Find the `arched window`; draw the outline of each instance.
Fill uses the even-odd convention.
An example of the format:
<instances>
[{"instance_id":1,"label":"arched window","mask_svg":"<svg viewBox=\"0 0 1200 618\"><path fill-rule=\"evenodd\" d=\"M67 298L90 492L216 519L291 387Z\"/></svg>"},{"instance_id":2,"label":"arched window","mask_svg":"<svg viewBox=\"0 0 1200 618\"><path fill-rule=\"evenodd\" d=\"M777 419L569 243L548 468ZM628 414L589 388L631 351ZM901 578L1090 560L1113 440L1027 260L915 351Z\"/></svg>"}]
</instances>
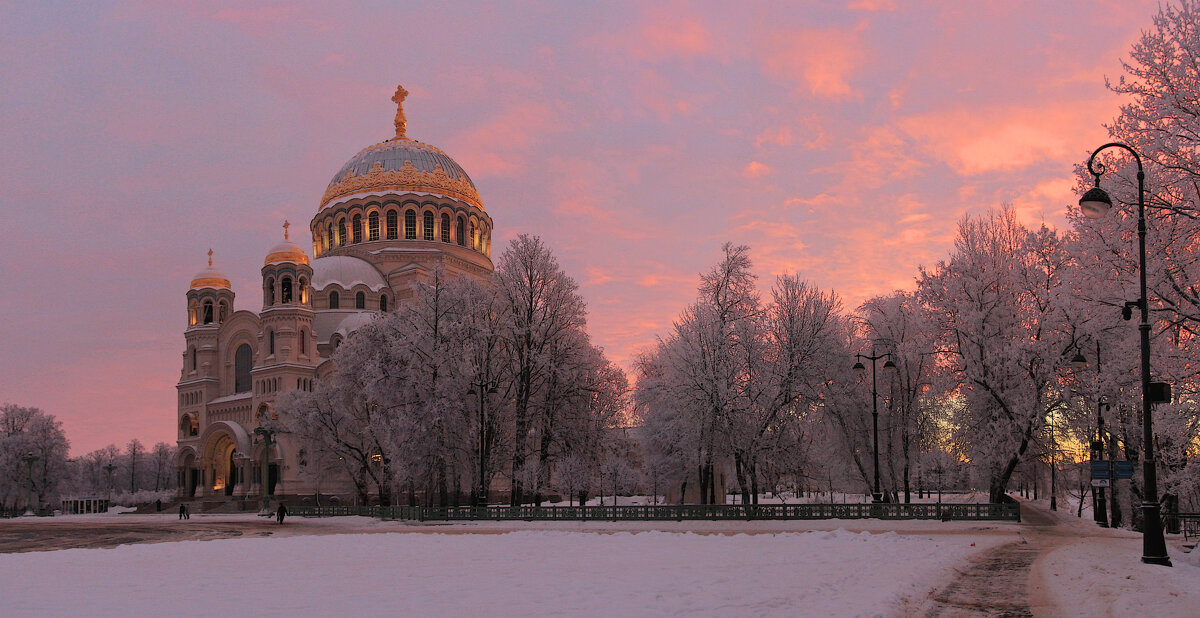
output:
<instances>
[{"instance_id":1,"label":"arched window","mask_svg":"<svg viewBox=\"0 0 1200 618\"><path fill-rule=\"evenodd\" d=\"M478 238L476 225L473 221L470 225L470 233L471 245L472 249L478 249Z\"/></svg>"},{"instance_id":2,"label":"arched window","mask_svg":"<svg viewBox=\"0 0 1200 618\"><path fill-rule=\"evenodd\" d=\"M214 317L213 312L214 314L213 304L212 300L205 300L203 306L203 324L212 324Z\"/></svg>"},{"instance_id":3,"label":"arched window","mask_svg":"<svg viewBox=\"0 0 1200 618\"><path fill-rule=\"evenodd\" d=\"M197 371L197 351L195 347L191 347L189 351L190 353L190 361L191 371Z\"/></svg>"},{"instance_id":4,"label":"arched window","mask_svg":"<svg viewBox=\"0 0 1200 618\"><path fill-rule=\"evenodd\" d=\"M235 368L234 384L235 393L249 392L252 384L251 379L251 372L253 361L253 353L250 345L243 343L236 349L234 362Z\"/></svg>"},{"instance_id":5,"label":"arched window","mask_svg":"<svg viewBox=\"0 0 1200 618\"><path fill-rule=\"evenodd\" d=\"M189 326L197 324L198 318L198 310L195 301L191 301L193 302L189 305L188 314L188 320Z\"/></svg>"},{"instance_id":6,"label":"arched window","mask_svg":"<svg viewBox=\"0 0 1200 618\"><path fill-rule=\"evenodd\" d=\"M426 211L423 216L423 239L427 241L432 241L435 239L434 230L434 214L430 211Z\"/></svg>"},{"instance_id":7,"label":"arched window","mask_svg":"<svg viewBox=\"0 0 1200 618\"><path fill-rule=\"evenodd\" d=\"M329 297L329 309L340 309L340 299L339 295L337 291L331 291Z\"/></svg>"},{"instance_id":8,"label":"arched window","mask_svg":"<svg viewBox=\"0 0 1200 618\"><path fill-rule=\"evenodd\" d=\"M286 276L281 279L281 297L282 303L287 304L293 301L292 279Z\"/></svg>"},{"instance_id":9,"label":"arched window","mask_svg":"<svg viewBox=\"0 0 1200 618\"><path fill-rule=\"evenodd\" d=\"M330 341L332 349L335 350L340 346L341 341L341 337L338 335L334 335Z\"/></svg>"},{"instance_id":10,"label":"arched window","mask_svg":"<svg viewBox=\"0 0 1200 618\"><path fill-rule=\"evenodd\" d=\"M410 209L405 212L405 218L404 222L405 226L405 239L416 239L416 215L415 211Z\"/></svg>"},{"instance_id":11,"label":"arched window","mask_svg":"<svg viewBox=\"0 0 1200 618\"><path fill-rule=\"evenodd\" d=\"M445 243L450 243L450 219L448 214L443 213L441 216L441 241Z\"/></svg>"},{"instance_id":12,"label":"arched window","mask_svg":"<svg viewBox=\"0 0 1200 618\"><path fill-rule=\"evenodd\" d=\"M340 219L338 223L338 246L344 246L347 241L347 234L346 223L345 219Z\"/></svg>"},{"instance_id":13,"label":"arched window","mask_svg":"<svg viewBox=\"0 0 1200 618\"><path fill-rule=\"evenodd\" d=\"M334 228L331 222L327 226L327 239L325 245L325 250L331 249L334 245Z\"/></svg>"},{"instance_id":14,"label":"arched window","mask_svg":"<svg viewBox=\"0 0 1200 618\"><path fill-rule=\"evenodd\" d=\"M306 344L307 334L305 329L301 328L300 330L299 345L299 351L301 355L306 354Z\"/></svg>"},{"instance_id":15,"label":"arched window","mask_svg":"<svg viewBox=\"0 0 1200 618\"><path fill-rule=\"evenodd\" d=\"M379 240L379 216L378 212L370 212L368 219L368 239L371 241L375 241Z\"/></svg>"},{"instance_id":16,"label":"arched window","mask_svg":"<svg viewBox=\"0 0 1200 618\"><path fill-rule=\"evenodd\" d=\"M352 221L353 242L358 243L362 242L362 218L360 214L354 214Z\"/></svg>"},{"instance_id":17,"label":"arched window","mask_svg":"<svg viewBox=\"0 0 1200 618\"><path fill-rule=\"evenodd\" d=\"M365 293L360 291L356 293L355 298L355 309L365 309Z\"/></svg>"},{"instance_id":18,"label":"arched window","mask_svg":"<svg viewBox=\"0 0 1200 618\"><path fill-rule=\"evenodd\" d=\"M275 281L273 277L269 277L266 281L264 290L265 294L264 304L268 306L275 304Z\"/></svg>"},{"instance_id":19,"label":"arched window","mask_svg":"<svg viewBox=\"0 0 1200 618\"><path fill-rule=\"evenodd\" d=\"M456 232L456 242L461 246L465 246L466 242L465 235L465 219L461 216L459 216L457 221Z\"/></svg>"},{"instance_id":20,"label":"arched window","mask_svg":"<svg viewBox=\"0 0 1200 618\"><path fill-rule=\"evenodd\" d=\"M268 355L275 355L275 334L273 330L268 332Z\"/></svg>"},{"instance_id":21,"label":"arched window","mask_svg":"<svg viewBox=\"0 0 1200 618\"><path fill-rule=\"evenodd\" d=\"M379 310L382 312L386 312L388 309L388 299L386 295L381 295L379 302Z\"/></svg>"},{"instance_id":22,"label":"arched window","mask_svg":"<svg viewBox=\"0 0 1200 618\"><path fill-rule=\"evenodd\" d=\"M305 277L301 277L298 279L299 295L299 299L302 304L309 304L309 291L307 281Z\"/></svg>"},{"instance_id":23,"label":"arched window","mask_svg":"<svg viewBox=\"0 0 1200 618\"><path fill-rule=\"evenodd\" d=\"M229 309L229 305L227 301L223 300L219 304L218 323L224 323L228 319Z\"/></svg>"},{"instance_id":24,"label":"arched window","mask_svg":"<svg viewBox=\"0 0 1200 618\"><path fill-rule=\"evenodd\" d=\"M397 212L394 210L389 210L386 214L386 238L390 240L397 239L398 229Z\"/></svg>"}]
</instances>

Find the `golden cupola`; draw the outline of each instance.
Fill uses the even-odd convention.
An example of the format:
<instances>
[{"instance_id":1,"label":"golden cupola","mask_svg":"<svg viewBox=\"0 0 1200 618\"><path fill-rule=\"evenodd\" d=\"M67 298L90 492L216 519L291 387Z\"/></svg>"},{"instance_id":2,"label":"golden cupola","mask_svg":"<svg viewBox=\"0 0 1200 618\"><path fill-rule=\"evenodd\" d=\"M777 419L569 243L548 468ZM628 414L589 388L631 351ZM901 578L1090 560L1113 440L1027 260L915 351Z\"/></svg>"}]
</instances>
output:
<instances>
[{"instance_id":1,"label":"golden cupola","mask_svg":"<svg viewBox=\"0 0 1200 618\"><path fill-rule=\"evenodd\" d=\"M267 255L264 261L264 266L269 266L275 264L281 264L288 263L310 265L308 256L299 245L289 239L288 229L291 223L285 221L283 225L284 231L284 240L274 246Z\"/></svg>"},{"instance_id":2,"label":"golden cupola","mask_svg":"<svg viewBox=\"0 0 1200 618\"><path fill-rule=\"evenodd\" d=\"M457 162L437 147L414 140L407 136L407 124L403 109L403 102L409 93L400 85L391 100L398 105L395 120L395 136L383 142L365 147L340 168L329 184L322 198L319 211L350 196L365 193L402 192L426 193L446 197L470 204L483 211L483 203L472 180Z\"/></svg>"},{"instance_id":3,"label":"golden cupola","mask_svg":"<svg viewBox=\"0 0 1200 618\"><path fill-rule=\"evenodd\" d=\"M231 289L231 284L228 278L213 267L212 262L213 250L208 250L208 266L196 274L193 278L190 284L190 289L212 288L219 289Z\"/></svg>"}]
</instances>

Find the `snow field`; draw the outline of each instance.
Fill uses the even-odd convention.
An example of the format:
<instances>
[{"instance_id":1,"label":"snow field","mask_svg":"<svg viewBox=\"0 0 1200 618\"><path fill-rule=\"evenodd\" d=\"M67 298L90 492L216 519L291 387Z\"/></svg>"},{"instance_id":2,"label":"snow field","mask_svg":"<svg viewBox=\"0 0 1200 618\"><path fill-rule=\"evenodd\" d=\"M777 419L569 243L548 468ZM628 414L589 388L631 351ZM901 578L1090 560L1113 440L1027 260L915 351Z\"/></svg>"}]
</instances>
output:
<instances>
[{"instance_id":1,"label":"snow field","mask_svg":"<svg viewBox=\"0 0 1200 618\"><path fill-rule=\"evenodd\" d=\"M526 531L501 534L347 534L166 543L0 555L0 597L5 615L317 615L321 614L471 616L547 615L655 616L677 613L708 615L888 615L919 603L970 554L1012 540L1009 536L912 535L839 531L741 535L652 532L603 534L550 531Z\"/></svg>"}]
</instances>

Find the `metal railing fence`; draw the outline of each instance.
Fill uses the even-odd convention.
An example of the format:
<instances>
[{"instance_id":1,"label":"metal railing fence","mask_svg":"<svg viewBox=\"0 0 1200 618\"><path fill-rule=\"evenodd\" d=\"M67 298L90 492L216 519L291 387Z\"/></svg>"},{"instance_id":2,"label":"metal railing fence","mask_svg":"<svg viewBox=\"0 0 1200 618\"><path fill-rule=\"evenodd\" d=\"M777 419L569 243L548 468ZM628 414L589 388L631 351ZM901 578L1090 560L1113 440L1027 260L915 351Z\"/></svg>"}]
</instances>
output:
<instances>
[{"instance_id":1,"label":"metal railing fence","mask_svg":"<svg viewBox=\"0 0 1200 618\"><path fill-rule=\"evenodd\" d=\"M594 520L617 521L758 520L881 519L1020 521L1019 505L1015 503L939 504L908 504L881 503L877 504L780 504L758 505L652 505L602 506L497 506L477 507L367 506L296 506L289 508L289 514L307 517L359 516L410 521L583 521Z\"/></svg>"}]
</instances>

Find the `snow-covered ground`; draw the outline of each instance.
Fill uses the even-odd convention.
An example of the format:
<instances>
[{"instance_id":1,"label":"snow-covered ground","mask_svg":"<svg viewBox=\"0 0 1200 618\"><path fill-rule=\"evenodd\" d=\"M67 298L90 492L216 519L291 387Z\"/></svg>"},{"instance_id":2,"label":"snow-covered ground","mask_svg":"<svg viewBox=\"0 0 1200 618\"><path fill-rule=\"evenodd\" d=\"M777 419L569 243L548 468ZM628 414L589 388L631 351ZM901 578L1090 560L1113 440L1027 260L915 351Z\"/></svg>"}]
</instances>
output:
<instances>
[{"instance_id":1,"label":"snow-covered ground","mask_svg":"<svg viewBox=\"0 0 1200 618\"><path fill-rule=\"evenodd\" d=\"M0 616L83 614L94 615L286 615L360 614L373 615L657 615L682 613L704 615L911 615L936 590L953 580L971 557L1034 533L1063 539L1036 560L1030 580L1033 599L1071 615L1195 615L1200 603L1200 553L1184 554L1176 537L1169 537L1175 569L1140 564L1140 535L1129 531L1098 530L1088 520L1042 511L1059 523L1036 531L1011 522L880 521L502 522L424 523L381 521L358 517L316 519L294 518L265 537L128 545L110 549L78 549L0 555ZM178 522L173 514L120 516L120 522L189 526L205 523L260 521L251 514L197 515L189 522ZM116 518L93 514L72 520L97 522ZM263 534L261 528L246 528L248 534Z\"/></svg>"},{"instance_id":2,"label":"snow-covered ground","mask_svg":"<svg viewBox=\"0 0 1200 618\"><path fill-rule=\"evenodd\" d=\"M881 615L918 602L950 575L952 566L984 548L1011 540L1008 535L987 537L855 533L837 530L795 533L734 535L660 532L597 534L561 531L525 531L496 534L349 534L238 539L125 546L104 550L70 550L0 555L0 592L4 615L152 615L243 615L535 615L558 614L635 616L679 613L761 615Z\"/></svg>"}]
</instances>

